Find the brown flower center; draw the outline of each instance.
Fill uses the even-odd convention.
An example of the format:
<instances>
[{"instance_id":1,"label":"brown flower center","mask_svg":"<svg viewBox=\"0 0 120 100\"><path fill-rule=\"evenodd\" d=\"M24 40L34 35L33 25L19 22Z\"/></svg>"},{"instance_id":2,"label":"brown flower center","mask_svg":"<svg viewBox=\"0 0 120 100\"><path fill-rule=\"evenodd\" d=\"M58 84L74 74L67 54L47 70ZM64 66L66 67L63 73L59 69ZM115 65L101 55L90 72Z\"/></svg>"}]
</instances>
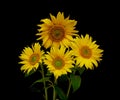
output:
<instances>
[{"instance_id":1,"label":"brown flower center","mask_svg":"<svg viewBox=\"0 0 120 100\"><path fill-rule=\"evenodd\" d=\"M50 39L53 41L59 42L60 41L64 38L65 34L64 28L59 26L55 26L51 29L50 34Z\"/></svg>"},{"instance_id":2,"label":"brown flower center","mask_svg":"<svg viewBox=\"0 0 120 100\"><path fill-rule=\"evenodd\" d=\"M39 62L39 58L40 58L39 54L32 54L30 57L29 61L31 65L34 65Z\"/></svg>"},{"instance_id":3,"label":"brown flower center","mask_svg":"<svg viewBox=\"0 0 120 100\"><path fill-rule=\"evenodd\" d=\"M80 55L85 58L89 59L92 55L92 53L91 49L87 46L83 46L80 50Z\"/></svg>"},{"instance_id":4,"label":"brown flower center","mask_svg":"<svg viewBox=\"0 0 120 100\"><path fill-rule=\"evenodd\" d=\"M62 69L60 68L64 67L65 63L64 60L59 57L56 57L53 61L53 66L57 69Z\"/></svg>"}]
</instances>

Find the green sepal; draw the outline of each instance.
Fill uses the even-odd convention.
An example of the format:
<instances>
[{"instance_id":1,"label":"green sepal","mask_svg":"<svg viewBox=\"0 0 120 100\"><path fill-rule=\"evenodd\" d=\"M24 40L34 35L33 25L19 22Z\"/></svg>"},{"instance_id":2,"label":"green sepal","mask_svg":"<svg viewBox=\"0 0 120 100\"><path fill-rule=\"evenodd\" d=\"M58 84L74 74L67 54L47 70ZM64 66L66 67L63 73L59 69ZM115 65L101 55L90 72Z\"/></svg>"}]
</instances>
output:
<instances>
[{"instance_id":1,"label":"green sepal","mask_svg":"<svg viewBox=\"0 0 120 100\"><path fill-rule=\"evenodd\" d=\"M37 71L34 69L32 69L29 73L25 72L25 77L27 77L35 73Z\"/></svg>"},{"instance_id":2,"label":"green sepal","mask_svg":"<svg viewBox=\"0 0 120 100\"><path fill-rule=\"evenodd\" d=\"M81 67L77 68L80 75L82 75L85 70L85 67L79 68Z\"/></svg>"},{"instance_id":3,"label":"green sepal","mask_svg":"<svg viewBox=\"0 0 120 100\"><path fill-rule=\"evenodd\" d=\"M62 81L67 81L68 80L68 76L65 74L66 75L61 75L61 77L59 77L59 80Z\"/></svg>"},{"instance_id":4,"label":"green sepal","mask_svg":"<svg viewBox=\"0 0 120 100\"><path fill-rule=\"evenodd\" d=\"M46 76L51 76L53 74L49 72L51 71L47 70Z\"/></svg>"}]
</instances>

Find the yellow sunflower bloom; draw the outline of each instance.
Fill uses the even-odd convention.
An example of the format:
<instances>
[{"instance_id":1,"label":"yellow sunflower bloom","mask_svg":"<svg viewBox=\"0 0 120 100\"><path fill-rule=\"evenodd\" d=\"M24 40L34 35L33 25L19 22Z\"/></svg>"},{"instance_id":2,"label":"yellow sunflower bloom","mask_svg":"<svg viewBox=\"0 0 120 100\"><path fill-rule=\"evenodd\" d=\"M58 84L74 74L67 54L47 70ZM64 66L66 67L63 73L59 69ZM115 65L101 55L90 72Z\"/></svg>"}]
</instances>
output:
<instances>
[{"instance_id":1,"label":"yellow sunflower bloom","mask_svg":"<svg viewBox=\"0 0 120 100\"><path fill-rule=\"evenodd\" d=\"M101 58L103 54L102 55L103 50L98 48L100 46L96 44L95 45L96 41L92 41L92 37L90 37L87 33L84 38L82 34L81 37L77 37L75 40L75 43L72 43L72 48L74 52L74 54L76 57L76 64L80 66L78 67L83 67L85 65L86 68L93 69L95 64L96 67L98 67L98 62L102 60Z\"/></svg>"},{"instance_id":2,"label":"yellow sunflower bloom","mask_svg":"<svg viewBox=\"0 0 120 100\"><path fill-rule=\"evenodd\" d=\"M48 47L53 46L57 47L61 45L63 45L67 47L68 46L70 42L68 42L73 40L72 36L79 36L76 33L79 31L75 30L75 26L77 23L78 22L74 20L70 20L69 17L69 16L66 18L64 18L64 14L60 12L58 12L57 17L56 17L51 14L50 15L51 19L43 19L40 21L44 23L43 24L39 24L37 25L41 28L37 30L40 32L35 35L39 36L40 37L36 40L42 40L43 42L43 46L46 48L50 48Z\"/></svg>"},{"instance_id":3,"label":"yellow sunflower bloom","mask_svg":"<svg viewBox=\"0 0 120 100\"><path fill-rule=\"evenodd\" d=\"M28 47L25 47L22 52L20 56L19 57L22 61L19 62L19 64L23 64L21 67L21 71L27 72L28 73L33 69L35 69L35 71L38 67L40 62L42 62L42 60L44 52L41 50L40 51L41 47L39 43L36 43L32 45L32 48Z\"/></svg>"},{"instance_id":4,"label":"yellow sunflower bloom","mask_svg":"<svg viewBox=\"0 0 120 100\"><path fill-rule=\"evenodd\" d=\"M45 55L45 59L46 58L44 61L47 66L48 70L52 73L53 73L56 79L58 79L58 77L64 74L67 74L67 72L72 72L71 69L71 68L75 66L71 65L74 63L72 55L74 53L72 51L66 50L66 47L62 46L60 48L52 47L50 51L51 52L47 52L49 53Z\"/></svg>"}]
</instances>

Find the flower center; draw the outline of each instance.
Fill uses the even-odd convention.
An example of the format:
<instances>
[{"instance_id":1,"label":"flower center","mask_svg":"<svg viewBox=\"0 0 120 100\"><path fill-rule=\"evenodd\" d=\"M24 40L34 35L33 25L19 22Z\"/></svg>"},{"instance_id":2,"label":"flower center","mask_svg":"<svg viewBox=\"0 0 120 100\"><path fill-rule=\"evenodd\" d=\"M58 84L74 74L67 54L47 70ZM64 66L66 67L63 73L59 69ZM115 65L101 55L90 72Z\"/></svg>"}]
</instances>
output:
<instances>
[{"instance_id":1,"label":"flower center","mask_svg":"<svg viewBox=\"0 0 120 100\"><path fill-rule=\"evenodd\" d=\"M65 64L63 60L64 59L62 59L58 57L56 58L55 58L53 62L53 66L57 69L61 69L64 65Z\"/></svg>"},{"instance_id":2,"label":"flower center","mask_svg":"<svg viewBox=\"0 0 120 100\"><path fill-rule=\"evenodd\" d=\"M80 53L82 57L89 59L91 57L92 53L91 49L87 46L83 46L80 50Z\"/></svg>"},{"instance_id":3,"label":"flower center","mask_svg":"<svg viewBox=\"0 0 120 100\"><path fill-rule=\"evenodd\" d=\"M63 28L59 26L55 26L51 29L50 33L50 37L52 41L56 41L56 42L60 41L64 38L65 32L64 33L64 28Z\"/></svg>"},{"instance_id":4,"label":"flower center","mask_svg":"<svg viewBox=\"0 0 120 100\"><path fill-rule=\"evenodd\" d=\"M39 54L32 54L30 57L29 61L31 65L36 65L34 64L38 63L40 56L39 58Z\"/></svg>"}]
</instances>

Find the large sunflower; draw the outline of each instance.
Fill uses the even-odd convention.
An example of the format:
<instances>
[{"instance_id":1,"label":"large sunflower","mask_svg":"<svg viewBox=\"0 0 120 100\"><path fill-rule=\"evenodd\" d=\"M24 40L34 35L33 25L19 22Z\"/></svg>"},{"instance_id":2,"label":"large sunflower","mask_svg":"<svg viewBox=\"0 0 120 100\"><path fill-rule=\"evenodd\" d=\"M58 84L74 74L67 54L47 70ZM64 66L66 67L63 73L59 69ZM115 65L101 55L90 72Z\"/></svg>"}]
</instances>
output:
<instances>
[{"instance_id":1,"label":"large sunflower","mask_svg":"<svg viewBox=\"0 0 120 100\"><path fill-rule=\"evenodd\" d=\"M84 38L82 34L81 37L78 38L78 36L75 40L75 43L72 43L72 48L74 52L74 54L76 57L76 64L80 66L81 67L83 67L85 65L86 68L92 69L95 67L92 65L96 65L94 66L98 67L98 62L102 60L102 58L101 60L103 50L98 48L100 46L96 44L95 45L96 41L92 41L92 37L90 37L87 33Z\"/></svg>"},{"instance_id":2,"label":"large sunflower","mask_svg":"<svg viewBox=\"0 0 120 100\"><path fill-rule=\"evenodd\" d=\"M71 69L71 68L75 66L71 65L74 63L72 56L73 52L71 51L70 51L63 46L59 47L61 48L52 47L50 51L51 52L47 52L49 53L45 55L45 59L46 58L44 61L47 66L48 70L52 73L53 73L56 79L60 76L64 74L67 74L67 72L72 72Z\"/></svg>"},{"instance_id":3,"label":"large sunflower","mask_svg":"<svg viewBox=\"0 0 120 100\"><path fill-rule=\"evenodd\" d=\"M41 28L37 30L40 32L35 35L37 35L40 37L36 40L41 40L41 39L43 40L43 44L45 48L50 48L48 47L53 46L57 47L61 45L67 46L69 45L69 41L72 41L73 40L72 36L76 36L78 34L74 34L78 32L79 31L75 30L75 26L77 23L77 21L73 20L69 20L69 16L66 18L64 18L64 14L60 12L58 12L56 19L55 16L54 17L51 13L50 15L51 19L43 19L40 21L44 23L40 24L37 25Z\"/></svg>"},{"instance_id":4,"label":"large sunflower","mask_svg":"<svg viewBox=\"0 0 120 100\"><path fill-rule=\"evenodd\" d=\"M19 62L19 64L24 64L21 66L21 70L28 73L33 69L37 70L36 69L38 68L39 64L39 62L42 62L42 60L44 52L41 50L40 51L41 47L39 43L36 43L32 45L32 48L28 47L25 47L22 52L20 56L19 57L22 61Z\"/></svg>"}]
</instances>

